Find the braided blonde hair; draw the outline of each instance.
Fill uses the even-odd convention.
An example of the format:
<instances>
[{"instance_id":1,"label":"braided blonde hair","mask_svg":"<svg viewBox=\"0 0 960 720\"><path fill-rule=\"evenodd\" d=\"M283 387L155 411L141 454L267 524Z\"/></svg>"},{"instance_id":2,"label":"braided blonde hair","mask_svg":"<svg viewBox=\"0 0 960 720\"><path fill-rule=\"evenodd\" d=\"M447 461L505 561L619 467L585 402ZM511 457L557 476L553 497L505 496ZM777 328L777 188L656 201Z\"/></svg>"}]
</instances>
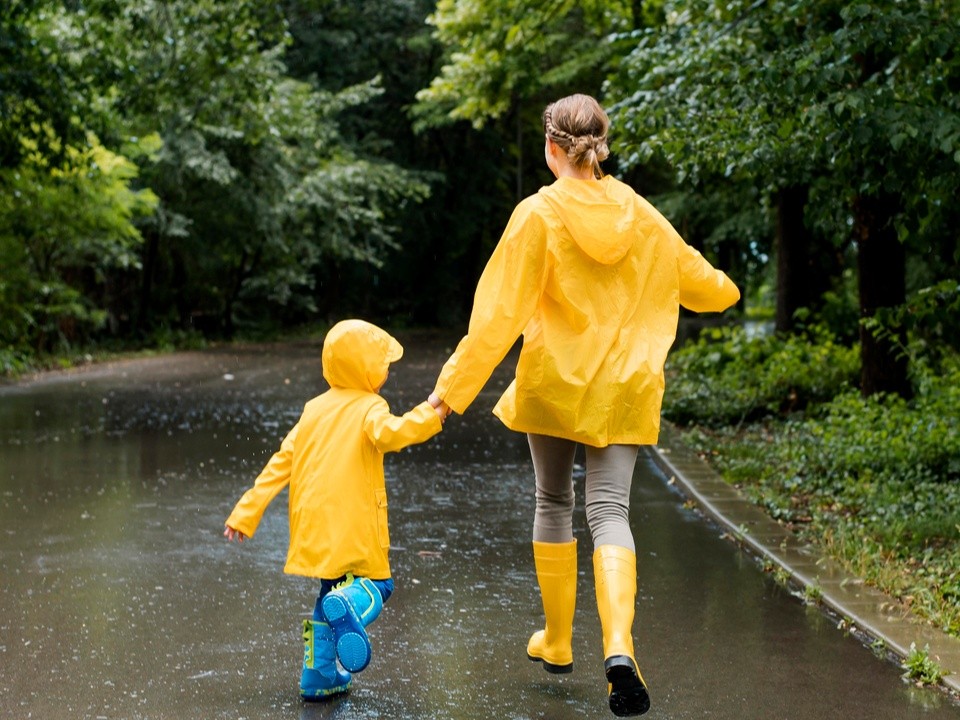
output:
<instances>
[{"instance_id":1,"label":"braided blonde hair","mask_svg":"<svg viewBox=\"0 0 960 720\"><path fill-rule=\"evenodd\" d=\"M543 114L544 129L546 136L564 150L569 161L578 169L591 167L596 178L603 178L603 172L599 164L609 156L609 149L607 143L607 133L609 126L609 118L603 109L593 97L582 94L575 94L559 99L546 107Z\"/></svg>"}]
</instances>

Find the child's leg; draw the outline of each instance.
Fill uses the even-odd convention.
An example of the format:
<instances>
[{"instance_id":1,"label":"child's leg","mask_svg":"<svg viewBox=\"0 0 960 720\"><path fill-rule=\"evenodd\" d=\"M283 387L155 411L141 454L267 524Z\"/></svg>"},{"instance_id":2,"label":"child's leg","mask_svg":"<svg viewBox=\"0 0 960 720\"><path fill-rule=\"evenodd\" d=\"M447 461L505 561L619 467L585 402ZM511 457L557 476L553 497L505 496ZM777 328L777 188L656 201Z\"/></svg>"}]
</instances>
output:
<instances>
[{"instance_id":1,"label":"child's leg","mask_svg":"<svg viewBox=\"0 0 960 720\"><path fill-rule=\"evenodd\" d=\"M333 630L338 658L343 666L351 672L360 672L370 663L372 651L365 628L379 616L384 601L393 593L393 580L373 580L349 574L322 596L320 603L321 613Z\"/></svg>"},{"instance_id":2,"label":"child's leg","mask_svg":"<svg viewBox=\"0 0 960 720\"><path fill-rule=\"evenodd\" d=\"M334 580L326 579L321 579L321 585L313 613L313 620L325 620L322 610L322 602L325 596L337 585L345 582L348 576L342 576ZM394 583L392 579L384 580L369 580L376 586L380 593L383 603L386 603L394 590Z\"/></svg>"},{"instance_id":3,"label":"child's leg","mask_svg":"<svg viewBox=\"0 0 960 720\"><path fill-rule=\"evenodd\" d=\"M319 613L323 589L317 601L312 619L304 621L303 631L304 647L304 658L300 684L300 695L307 700L314 700L345 692L350 688L352 678L349 673L340 671L337 666L333 631Z\"/></svg>"}]
</instances>

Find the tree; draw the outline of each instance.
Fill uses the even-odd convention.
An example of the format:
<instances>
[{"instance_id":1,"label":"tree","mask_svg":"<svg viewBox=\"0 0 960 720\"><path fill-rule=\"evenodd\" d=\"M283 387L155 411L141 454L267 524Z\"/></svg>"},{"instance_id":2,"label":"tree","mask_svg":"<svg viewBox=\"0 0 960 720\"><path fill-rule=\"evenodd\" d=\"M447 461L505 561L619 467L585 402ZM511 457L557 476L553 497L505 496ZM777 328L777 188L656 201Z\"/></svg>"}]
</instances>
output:
<instances>
[{"instance_id":1,"label":"tree","mask_svg":"<svg viewBox=\"0 0 960 720\"><path fill-rule=\"evenodd\" d=\"M801 204L804 229L820 228L838 248L851 241L857 249L862 319L904 302L904 249L920 249L931 238L923 231L939 224L946 192L960 188L958 141L960 134L956 86L960 70L960 57L952 50L959 32L955 0L906 3L890 0L871 3L801 0L739 1L694 0L666 3L667 27L633 34L634 45L608 89L618 101L613 113L632 148L628 162L641 162L656 151L663 154L687 181L715 183L725 178L765 188L778 199L784 272L813 265L792 262L795 254L815 245L797 231ZM890 391L908 395L906 366L893 341L872 335L861 325L863 392ZM792 278L779 280L787 292Z\"/></svg>"},{"instance_id":2,"label":"tree","mask_svg":"<svg viewBox=\"0 0 960 720\"><path fill-rule=\"evenodd\" d=\"M4 217L0 219L0 331L7 355L25 347L50 349L57 340L91 340L101 333L149 340L192 327L231 335L240 323L270 325L301 322L323 311L347 312L337 289L340 277L358 264L378 268L397 246L398 224L407 206L425 199L429 189L423 178L381 157L378 148L341 132L340 118L383 95L383 88L373 76L319 90L309 76L292 78L286 63L292 40L283 6L247 0L176 0L172 2L99 0L15 0L0 7L0 184Z\"/></svg>"},{"instance_id":3,"label":"tree","mask_svg":"<svg viewBox=\"0 0 960 720\"><path fill-rule=\"evenodd\" d=\"M603 39L612 32L631 30L640 19L634 17L634 7L626 2L558 0L550 3L534 3L522 0L486 0L482 2L439 0L436 10L428 19L438 40L451 50L448 60L427 88L418 93L420 121L428 124L452 120L467 120L479 128L489 119L501 117L519 100L542 95L545 89L560 88L592 78L591 86L597 86L614 54L614 47Z\"/></svg>"},{"instance_id":4,"label":"tree","mask_svg":"<svg viewBox=\"0 0 960 720\"><path fill-rule=\"evenodd\" d=\"M185 329L197 323L232 336L238 321L302 318L315 314L327 266L344 261L378 264L394 242L393 210L427 195L427 185L399 167L353 149L340 133L337 114L370 101L382 91L373 80L328 93L289 76L284 57L292 41L282 7L253 1L189 0L161 3L144 0L122 4L101 0L88 5L97 11L96 21L77 17L101 46L119 49L103 57L87 55L91 76L114 80L115 140L156 128L163 140L163 151L142 167L142 178L161 199L160 211L144 227L143 271L133 321L142 334L164 325Z\"/></svg>"},{"instance_id":5,"label":"tree","mask_svg":"<svg viewBox=\"0 0 960 720\"><path fill-rule=\"evenodd\" d=\"M135 163L104 148L92 134L85 148L70 146L54 154L65 156L56 166L38 150L26 155L16 169L0 169L0 254L5 270L0 286L0 308L5 319L0 328L0 338L7 345L31 347L38 352L48 352L87 338L104 324L103 299L109 292L107 277L112 270L135 267L141 236L133 222L151 213L157 198L148 190L133 190L130 186L138 173ZM50 148L57 147L51 138Z\"/></svg>"},{"instance_id":6,"label":"tree","mask_svg":"<svg viewBox=\"0 0 960 720\"><path fill-rule=\"evenodd\" d=\"M51 31L51 23L57 16L58 3L53 0L11 0L0 5L0 168L17 167L26 152L61 156L67 145L84 142L84 132L75 117L85 109L75 87L76 79L70 73L70 68L61 65L59 48Z\"/></svg>"},{"instance_id":7,"label":"tree","mask_svg":"<svg viewBox=\"0 0 960 720\"><path fill-rule=\"evenodd\" d=\"M466 120L477 128L512 113L516 162L515 201L524 197L525 134L539 138L532 146L539 150L543 138L530 132L546 102L573 91L597 93L615 55L615 47L605 40L613 31L627 31L643 20L634 16L635 6L626 2L556 0L549 3L533 3L526 0L486 0L482 2L464 2L460 0L441 0L428 21L435 29L435 36L449 53L438 74L417 95L417 103L412 109L416 130Z\"/></svg>"},{"instance_id":8,"label":"tree","mask_svg":"<svg viewBox=\"0 0 960 720\"><path fill-rule=\"evenodd\" d=\"M129 158L150 152L156 138L145 137L110 150L83 121L97 113L97 95L85 92L83 75L70 46L69 21L59 3L40 0L17 0L0 8L0 213L0 341L5 358L22 351L45 352L66 348L89 337L103 327L107 318L103 308L112 293L111 273L135 268L141 237L135 223L152 212L157 198L148 190L136 189L137 167Z\"/></svg>"}]
</instances>

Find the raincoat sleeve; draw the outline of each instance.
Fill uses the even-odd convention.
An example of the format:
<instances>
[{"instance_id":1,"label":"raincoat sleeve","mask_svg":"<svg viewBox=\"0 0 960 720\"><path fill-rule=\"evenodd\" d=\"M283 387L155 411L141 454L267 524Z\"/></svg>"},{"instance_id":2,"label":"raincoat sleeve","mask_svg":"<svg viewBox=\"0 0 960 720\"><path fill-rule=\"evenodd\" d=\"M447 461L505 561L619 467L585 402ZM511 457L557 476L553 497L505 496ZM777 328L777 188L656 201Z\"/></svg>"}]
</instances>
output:
<instances>
[{"instance_id":1,"label":"raincoat sleeve","mask_svg":"<svg viewBox=\"0 0 960 720\"><path fill-rule=\"evenodd\" d=\"M681 244L678 258L680 287L680 305L694 312L720 312L734 305L740 298L739 290L726 274L714 268L710 264L700 253L677 236L676 241Z\"/></svg>"},{"instance_id":2,"label":"raincoat sleeve","mask_svg":"<svg viewBox=\"0 0 960 720\"><path fill-rule=\"evenodd\" d=\"M299 423L293 427L282 442L280 448L270 459L257 478L254 485L243 495L226 521L226 525L239 531L248 537L253 537L266 508L276 495L290 483L293 451Z\"/></svg>"},{"instance_id":3,"label":"raincoat sleeve","mask_svg":"<svg viewBox=\"0 0 960 720\"><path fill-rule=\"evenodd\" d=\"M478 282L467 333L441 371L434 393L461 415L472 402L518 338L533 315L544 290L547 274L547 228L542 218L534 212L529 199L517 206Z\"/></svg>"},{"instance_id":4,"label":"raincoat sleeve","mask_svg":"<svg viewBox=\"0 0 960 720\"><path fill-rule=\"evenodd\" d=\"M428 402L424 402L402 416L396 416L390 413L386 400L382 400L371 407L364 419L364 432L381 453L398 451L410 445L421 443L431 438L441 430L442 424L435 410Z\"/></svg>"}]
</instances>

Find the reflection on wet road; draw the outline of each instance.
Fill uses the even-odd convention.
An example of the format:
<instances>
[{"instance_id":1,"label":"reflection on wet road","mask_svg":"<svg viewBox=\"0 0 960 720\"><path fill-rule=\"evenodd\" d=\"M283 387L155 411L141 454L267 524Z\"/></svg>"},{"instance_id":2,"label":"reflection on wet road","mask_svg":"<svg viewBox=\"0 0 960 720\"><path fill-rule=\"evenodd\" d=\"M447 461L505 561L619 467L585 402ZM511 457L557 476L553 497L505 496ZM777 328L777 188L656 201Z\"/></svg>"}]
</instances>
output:
<instances>
[{"instance_id":1,"label":"reflection on wet road","mask_svg":"<svg viewBox=\"0 0 960 720\"><path fill-rule=\"evenodd\" d=\"M330 703L302 704L296 694L302 650L299 623L312 609L316 589L310 580L282 575L287 533L285 493L269 508L255 541L229 547L221 536L223 520L310 397L323 389L317 345L304 344L192 353L121 363L0 390L0 718L122 718L126 719L453 718L608 718L581 482L575 519L581 548L573 675L551 676L525 658L526 640L542 621L529 542L533 508L532 479L525 439L504 429L489 412L510 374L502 367L465 418L451 418L439 439L387 458L396 592L371 631L375 657L347 697ZM649 718L932 720L960 717L958 707L938 692L916 690L901 682L898 669L835 629L835 622L786 593L707 523L685 507L653 464L641 454L633 490L632 521L637 540L640 584L635 632L638 659L654 698ZM407 350L383 392L398 413L425 398L452 343L430 335L400 336Z\"/></svg>"}]
</instances>

